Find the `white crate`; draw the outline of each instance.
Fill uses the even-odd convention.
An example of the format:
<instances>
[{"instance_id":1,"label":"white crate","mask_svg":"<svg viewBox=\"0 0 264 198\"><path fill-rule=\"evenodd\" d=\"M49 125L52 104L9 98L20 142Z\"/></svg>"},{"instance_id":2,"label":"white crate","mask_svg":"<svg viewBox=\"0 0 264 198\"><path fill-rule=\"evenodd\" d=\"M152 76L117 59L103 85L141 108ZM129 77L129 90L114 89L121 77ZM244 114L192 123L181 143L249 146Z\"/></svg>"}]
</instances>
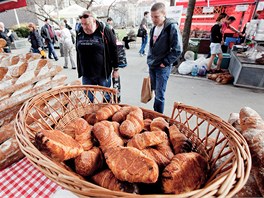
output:
<instances>
[{"instance_id":1,"label":"white crate","mask_svg":"<svg viewBox=\"0 0 264 198\"><path fill-rule=\"evenodd\" d=\"M16 49L18 49L30 46L30 43L27 38L22 38L24 39L15 40L14 43Z\"/></svg>"}]
</instances>

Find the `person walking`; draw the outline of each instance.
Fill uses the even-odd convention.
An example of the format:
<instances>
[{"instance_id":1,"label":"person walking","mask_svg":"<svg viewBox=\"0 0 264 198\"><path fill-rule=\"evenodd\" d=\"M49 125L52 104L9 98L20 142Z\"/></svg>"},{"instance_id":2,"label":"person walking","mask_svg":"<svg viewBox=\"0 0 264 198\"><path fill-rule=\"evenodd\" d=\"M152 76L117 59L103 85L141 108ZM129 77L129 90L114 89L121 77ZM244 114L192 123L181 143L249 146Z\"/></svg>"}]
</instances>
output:
<instances>
[{"instance_id":1,"label":"person walking","mask_svg":"<svg viewBox=\"0 0 264 198\"><path fill-rule=\"evenodd\" d=\"M121 40L124 42L125 46L126 49L130 49L129 44L129 42L136 41L137 37L135 32L132 28L127 34L127 36L126 36Z\"/></svg>"},{"instance_id":2,"label":"person walking","mask_svg":"<svg viewBox=\"0 0 264 198\"><path fill-rule=\"evenodd\" d=\"M54 44L57 40L58 41L56 34L53 28L49 23L50 20L47 18L46 17L45 22L46 23L41 29L41 35L45 41L48 47L48 57L51 59L55 59L55 61L58 61L58 58L54 48ZM52 57L53 54L53 58Z\"/></svg>"},{"instance_id":3,"label":"person walking","mask_svg":"<svg viewBox=\"0 0 264 198\"><path fill-rule=\"evenodd\" d=\"M102 23L97 20L92 12L86 10L79 16L81 23L81 27L77 35L76 40L77 60L78 78L82 77L82 84L87 85L98 85L107 87L111 87L111 73L114 78L119 78L118 67L118 59L116 42L116 38L111 30ZM91 101L93 101L93 97L92 93L88 93L88 96ZM106 100L110 101L110 96L106 93Z\"/></svg>"},{"instance_id":4,"label":"person walking","mask_svg":"<svg viewBox=\"0 0 264 198\"><path fill-rule=\"evenodd\" d=\"M151 8L151 18L153 22L154 26L150 31L150 37L149 50L147 58L147 63L149 67L149 74L151 82L151 87L155 94L154 104L153 106L155 111L162 113L164 112L165 97L165 93L167 84L173 63L179 59L182 52L182 37L180 31L176 22L166 17L166 11L164 3L155 3Z\"/></svg>"},{"instance_id":5,"label":"person walking","mask_svg":"<svg viewBox=\"0 0 264 198\"><path fill-rule=\"evenodd\" d=\"M148 21L149 13L150 12L146 11L144 12L144 16L141 22L140 27L140 28L144 28L146 31L146 33L143 37L142 35L142 40L141 47L139 51L140 56L142 56L146 55L145 50L145 48L148 42Z\"/></svg>"},{"instance_id":6,"label":"person walking","mask_svg":"<svg viewBox=\"0 0 264 198\"><path fill-rule=\"evenodd\" d=\"M41 53L41 50L42 52L44 46L43 45L42 37L40 35L37 29L35 24L31 22L28 25L29 30L30 32L28 38L28 39L31 44L31 51L34 53Z\"/></svg>"},{"instance_id":7,"label":"person walking","mask_svg":"<svg viewBox=\"0 0 264 198\"><path fill-rule=\"evenodd\" d=\"M5 41L6 39L6 45L3 49L5 53L11 53L11 45L14 41L14 39L11 31L10 31L6 28L5 27L4 23L2 22L0 22L0 38L4 39Z\"/></svg>"},{"instance_id":8,"label":"person walking","mask_svg":"<svg viewBox=\"0 0 264 198\"><path fill-rule=\"evenodd\" d=\"M107 27L112 30L113 34L116 35L115 31L113 27L113 19L110 17L108 17L106 23L106 27Z\"/></svg>"},{"instance_id":9,"label":"person walking","mask_svg":"<svg viewBox=\"0 0 264 198\"><path fill-rule=\"evenodd\" d=\"M221 14L217 17L216 23L211 29L211 34L210 38L211 42L210 47L210 53L211 55L208 62L207 69L207 73L212 73L221 72L221 69L220 69L223 58L223 54L221 46L224 43L223 38L223 34L222 25L225 23L227 15ZM212 64L217 54L218 58L217 63L217 69L215 70L211 70Z\"/></svg>"},{"instance_id":10,"label":"person walking","mask_svg":"<svg viewBox=\"0 0 264 198\"><path fill-rule=\"evenodd\" d=\"M60 38L62 43L64 55L64 68L67 69L68 67L68 57L70 58L70 62L71 62L72 69L76 69L76 66L74 61L73 56L74 45L72 41L72 36L70 30L67 28L66 27L65 23L61 23L60 26L61 31L61 35Z\"/></svg>"}]
</instances>

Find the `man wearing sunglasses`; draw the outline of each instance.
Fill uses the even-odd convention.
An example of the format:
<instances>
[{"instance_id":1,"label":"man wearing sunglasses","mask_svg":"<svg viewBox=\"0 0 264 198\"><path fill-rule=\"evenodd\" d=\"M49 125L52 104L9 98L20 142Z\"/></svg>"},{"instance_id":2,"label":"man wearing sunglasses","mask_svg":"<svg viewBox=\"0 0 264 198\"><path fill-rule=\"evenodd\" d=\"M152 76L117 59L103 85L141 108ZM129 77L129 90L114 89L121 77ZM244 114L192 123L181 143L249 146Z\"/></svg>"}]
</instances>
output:
<instances>
[{"instance_id":1,"label":"man wearing sunglasses","mask_svg":"<svg viewBox=\"0 0 264 198\"><path fill-rule=\"evenodd\" d=\"M80 29L77 35L76 41L77 59L78 77L82 77L82 83L85 85L98 85L107 87L111 87L111 73L114 78L119 78L118 67L118 58L117 53L116 38L113 34L113 32L102 23L97 20L96 19L92 12L85 10L79 18L81 25ZM91 93L87 94L92 102L93 101L93 97ZM110 100L110 98L107 94L105 99Z\"/></svg>"}]
</instances>

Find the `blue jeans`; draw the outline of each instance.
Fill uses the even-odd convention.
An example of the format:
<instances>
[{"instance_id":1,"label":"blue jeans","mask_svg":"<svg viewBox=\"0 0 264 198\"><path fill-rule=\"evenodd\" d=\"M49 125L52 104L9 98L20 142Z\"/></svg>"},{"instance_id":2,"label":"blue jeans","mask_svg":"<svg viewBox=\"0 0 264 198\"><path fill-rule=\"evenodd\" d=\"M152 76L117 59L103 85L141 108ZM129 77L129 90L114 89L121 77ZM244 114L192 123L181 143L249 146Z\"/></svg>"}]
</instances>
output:
<instances>
[{"instance_id":1,"label":"blue jeans","mask_svg":"<svg viewBox=\"0 0 264 198\"><path fill-rule=\"evenodd\" d=\"M54 46L55 45L51 42L49 42L47 46L48 46L48 57L51 58L52 58L51 55L53 55L54 59L58 59L58 58L55 51Z\"/></svg>"},{"instance_id":2,"label":"blue jeans","mask_svg":"<svg viewBox=\"0 0 264 198\"><path fill-rule=\"evenodd\" d=\"M146 37L142 37L142 41L140 50L139 51L140 54L144 54L145 52L145 48L147 44L148 40L148 35L144 36Z\"/></svg>"},{"instance_id":3,"label":"blue jeans","mask_svg":"<svg viewBox=\"0 0 264 198\"><path fill-rule=\"evenodd\" d=\"M31 48L32 52L35 53L40 53L40 51L36 48Z\"/></svg>"},{"instance_id":4,"label":"blue jeans","mask_svg":"<svg viewBox=\"0 0 264 198\"><path fill-rule=\"evenodd\" d=\"M165 94L167 83L171 71L171 67L173 66L167 66L163 68L161 67L153 68L149 68L149 73L151 81L151 88L155 91L155 95L154 106L153 104L154 111L156 111L160 113L163 113L164 111L165 98Z\"/></svg>"},{"instance_id":5,"label":"blue jeans","mask_svg":"<svg viewBox=\"0 0 264 198\"><path fill-rule=\"evenodd\" d=\"M83 76L82 79L82 84L85 85L98 85L110 88L111 86L111 75L110 75L107 80L104 76L103 78L101 77L87 77ZM88 93L88 98L89 98L92 103L94 99L94 96L92 92L90 90ZM110 100L110 96L107 92L106 94L104 94L105 99L108 103Z\"/></svg>"}]
</instances>

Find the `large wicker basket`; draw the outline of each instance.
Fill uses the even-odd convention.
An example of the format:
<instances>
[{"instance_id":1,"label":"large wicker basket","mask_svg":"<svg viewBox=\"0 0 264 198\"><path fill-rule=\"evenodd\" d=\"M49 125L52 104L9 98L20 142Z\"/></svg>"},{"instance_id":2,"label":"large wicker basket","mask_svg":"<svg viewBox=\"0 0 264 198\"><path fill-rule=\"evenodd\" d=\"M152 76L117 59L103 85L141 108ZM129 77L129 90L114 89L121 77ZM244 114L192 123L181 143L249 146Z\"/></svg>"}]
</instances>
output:
<instances>
[{"instance_id":1,"label":"large wicker basket","mask_svg":"<svg viewBox=\"0 0 264 198\"><path fill-rule=\"evenodd\" d=\"M196 150L208 159L211 170L208 180L203 188L183 194L177 195L163 195L159 194L143 195L138 195L121 192L113 191L103 188L84 180L61 164L55 162L40 152L34 145L34 135L40 129L62 128L73 119L85 115L87 106L92 105L97 105L107 101L105 97L107 92L110 96L112 104L116 101L115 90L97 86L70 86L59 88L39 95L26 102L22 107L16 118L16 137L22 151L29 160L41 171L52 180L81 197L89 196L90 197L155 197L209 197L213 196L222 197L232 197L241 189L248 179L251 167L251 158L248 146L244 138L230 125L218 117L201 109L179 103L175 103L171 118L150 110L142 109L145 117L155 117L162 116L169 122L177 125L182 133L184 133L191 141ZM87 96L88 91L93 94L95 100L91 100Z\"/></svg>"}]
</instances>

